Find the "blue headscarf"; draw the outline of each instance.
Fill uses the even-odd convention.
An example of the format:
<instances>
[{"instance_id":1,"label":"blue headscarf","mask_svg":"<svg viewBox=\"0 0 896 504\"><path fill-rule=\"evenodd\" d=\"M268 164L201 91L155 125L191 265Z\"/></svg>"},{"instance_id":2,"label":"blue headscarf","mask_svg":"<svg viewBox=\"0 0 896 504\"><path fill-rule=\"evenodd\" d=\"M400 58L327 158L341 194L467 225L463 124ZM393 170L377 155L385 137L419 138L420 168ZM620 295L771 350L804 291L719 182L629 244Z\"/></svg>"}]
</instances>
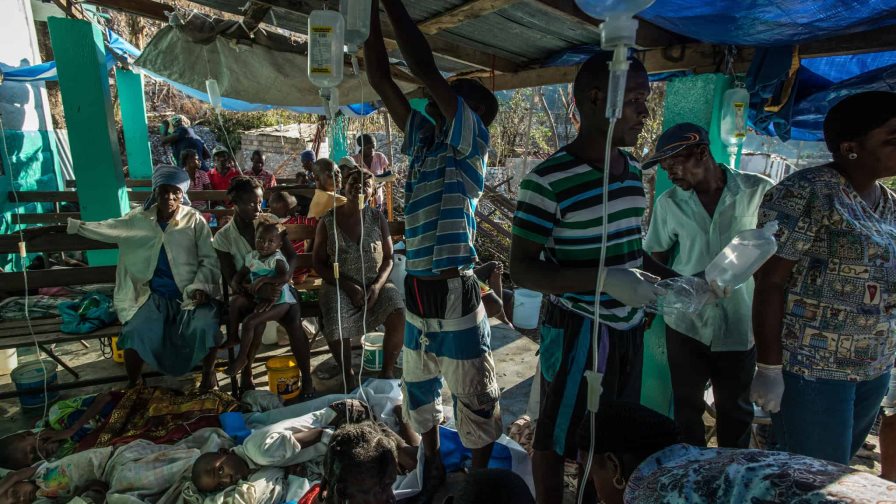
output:
<instances>
[{"instance_id":1,"label":"blue headscarf","mask_svg":"<svg viewBox=\"0 0 896 504\"><path fill-rule=\"evenodd\" d=\"M313 150L307 150L303 151L300 155L300 160L303 161L307 161L314 162L316 159L316 157Z\"/></svg>"},{"instance_id":2,"label":"blue headscarf","mask_svg":"<svg viewBox=\"0 0 896 504\"><path fill-rule=\"evenodd\" d=\"M152 188L153 192L144 204L144 209L147 210L157 203L156 193L155 192L158 187L162 185L170 185L179 187L183 191L182 204L188 206L191 204L187 194L191 184L191 180L189 175L183 168L167 165L160 165L153 170L152 177Z\"/></svg>"}]
</instances>

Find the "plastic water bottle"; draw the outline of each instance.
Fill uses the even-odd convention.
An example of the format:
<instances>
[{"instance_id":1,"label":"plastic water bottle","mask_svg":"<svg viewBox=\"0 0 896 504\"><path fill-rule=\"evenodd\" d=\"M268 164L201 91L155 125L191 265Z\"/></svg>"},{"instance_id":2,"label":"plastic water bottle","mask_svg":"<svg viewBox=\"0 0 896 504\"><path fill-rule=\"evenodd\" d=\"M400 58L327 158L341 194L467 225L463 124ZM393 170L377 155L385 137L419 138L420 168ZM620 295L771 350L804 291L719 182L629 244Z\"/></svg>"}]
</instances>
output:
<instances>
[{"instance_id":1,"label":"plastic water bottle","mask_svg":"<svg viewBox=\"0 0 896 504\"><path fill-rule=\"evenodd\" d=\"M319 88L333 88L339 85L343 80L344 64L343 60L345 31L345 20L339 12L328 10L313 10L308 19L308 77L312 84Z\"/></svg>"},{"instance_id":2,"label":"plastic water bottle","mask_svg":"<svg viewBox=\"0 0 896 504\"><path fill-rule=\"evenodd\" d=\"M745 283L777 250L777 244L774 236L778 229L778 221L771 221L760 229L749 230L738 233L726 247L722 250L706 268L705 275L707 281L714 281L724 287L736 288Z\"/></svg>"},{"instance_id":3,"label":"plastic water bottle","mask_svg":"<svg viewBox=\"0 0 896 504\"><path fill-rule=\"evenodd\" d=\"M675 312L680 312L694 314L699 312L710 298L711 291L706 281L700 278L684 276L659 281L656 285L664 290L665 294L658 296L656 302L646 305L645 309L650 312L669 315Z\"/></svg>"}]
</instances>

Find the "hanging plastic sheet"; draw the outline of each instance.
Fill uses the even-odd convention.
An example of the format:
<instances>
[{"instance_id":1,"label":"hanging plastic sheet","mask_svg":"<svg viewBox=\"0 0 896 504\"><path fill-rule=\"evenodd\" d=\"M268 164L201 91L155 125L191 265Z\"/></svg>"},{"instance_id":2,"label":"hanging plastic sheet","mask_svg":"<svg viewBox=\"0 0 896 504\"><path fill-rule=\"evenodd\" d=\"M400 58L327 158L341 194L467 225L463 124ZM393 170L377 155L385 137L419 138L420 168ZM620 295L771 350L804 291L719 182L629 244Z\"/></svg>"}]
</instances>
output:
<instances>
[{"instance_id":1,"label":"hanging plastic sheet","mask_svg":"<svg viewBox=\"0 0 896 504\"><path fill-rule=\"evenodd\" d=\"M22 83L48 81L54 81L58 79L55 61L50 61L36 65L2 70L2 82L18 82ZM276 109L283 109L298 113L305 113L322 115L326 112L322 106L278 106L267 104L251 103L247 101L224 97L221 104L226 111L245 112L264 111ZM105 29L109 49L118 56L133 61L142 54L139 50L111 30ZM138 68L142 72L153 79L165 82L186 95L192 98L209 103L208 93L144 69ZM378 110L378 103L358 103L340 107L340 112L349 117L360 117L368 115ZM106 53L106 60L107 68L111 69L115 67L116 61L112 54Z\"/></svg>"}]
</instances>

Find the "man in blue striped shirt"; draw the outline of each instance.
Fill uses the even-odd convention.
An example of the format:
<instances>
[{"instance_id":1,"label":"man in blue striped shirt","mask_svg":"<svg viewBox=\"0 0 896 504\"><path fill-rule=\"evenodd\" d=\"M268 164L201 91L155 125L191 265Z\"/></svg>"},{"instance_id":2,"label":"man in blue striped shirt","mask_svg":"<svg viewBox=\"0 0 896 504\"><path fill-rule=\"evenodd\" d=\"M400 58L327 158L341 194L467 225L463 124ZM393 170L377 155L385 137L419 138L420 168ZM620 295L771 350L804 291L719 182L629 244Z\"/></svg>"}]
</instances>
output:
<instances>
[{"instance_id":1,"label":"man in blue striped shirt","mask_svg":"<svg viewBox=\"0 0 896 504\"><path fill-rule=\"evenodd\" d=\"M474 244L476 206L482 193L489 142L488 126L497 114L498 104L495 96L476 80L458 79L449 84L436 67L430 46L399 0L373 1L371 33L365 47L368 78L396 123L405 131L404 153L409 156L409 170L405 191L405 234L407 239L406 324L404 347L404 412L414 430L422 434L424 450L424 502L445 480L444 466L439 456L438 426L442 419L441 394L443 376L454 398L457 427L462 443L473 452L473 468L486 468L493 444L502 433L498 386L490 346L490 331L477 280L472 271L477 255ZM413 75L423 83L429 99L425 115L414 110L391 77L380 25L378 2L382 4L394 28L399 48Z\"/></svg>"}]
</instances>

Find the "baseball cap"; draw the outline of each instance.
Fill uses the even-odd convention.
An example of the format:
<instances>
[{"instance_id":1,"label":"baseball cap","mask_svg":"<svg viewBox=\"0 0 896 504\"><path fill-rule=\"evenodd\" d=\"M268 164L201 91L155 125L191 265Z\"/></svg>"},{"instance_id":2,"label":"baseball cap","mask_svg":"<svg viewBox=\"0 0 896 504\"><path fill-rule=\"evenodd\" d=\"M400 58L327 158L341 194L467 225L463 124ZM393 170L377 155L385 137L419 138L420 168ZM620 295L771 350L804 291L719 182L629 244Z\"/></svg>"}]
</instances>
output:
<instances>
[{"instance_id":1,"label":"baseball cap","mask_svg":"<svg viewBox=\"0 0 896 504\"><path fill-rule=\"evenodd\" d=\"M692 123L681 123L671 127L661 134L657 142L655 152L649 159L642 163L642 169L649 169L660 163L664 159L673 155L688 147L696 145L710 145L708 132L704 128Z\"/></svg>"},{"instance_id":2,"label":"baseball cap","mask_svg":"<svg viewBox=\"0 0 896 504\"><path fill-rule=\"evenodd\" d=\"M346 157L341 158L338 164L339 168L344 166L354 169L360 168L358 165L353 158L349 156L344 156Z\"/></svg>"}]
</instances>

